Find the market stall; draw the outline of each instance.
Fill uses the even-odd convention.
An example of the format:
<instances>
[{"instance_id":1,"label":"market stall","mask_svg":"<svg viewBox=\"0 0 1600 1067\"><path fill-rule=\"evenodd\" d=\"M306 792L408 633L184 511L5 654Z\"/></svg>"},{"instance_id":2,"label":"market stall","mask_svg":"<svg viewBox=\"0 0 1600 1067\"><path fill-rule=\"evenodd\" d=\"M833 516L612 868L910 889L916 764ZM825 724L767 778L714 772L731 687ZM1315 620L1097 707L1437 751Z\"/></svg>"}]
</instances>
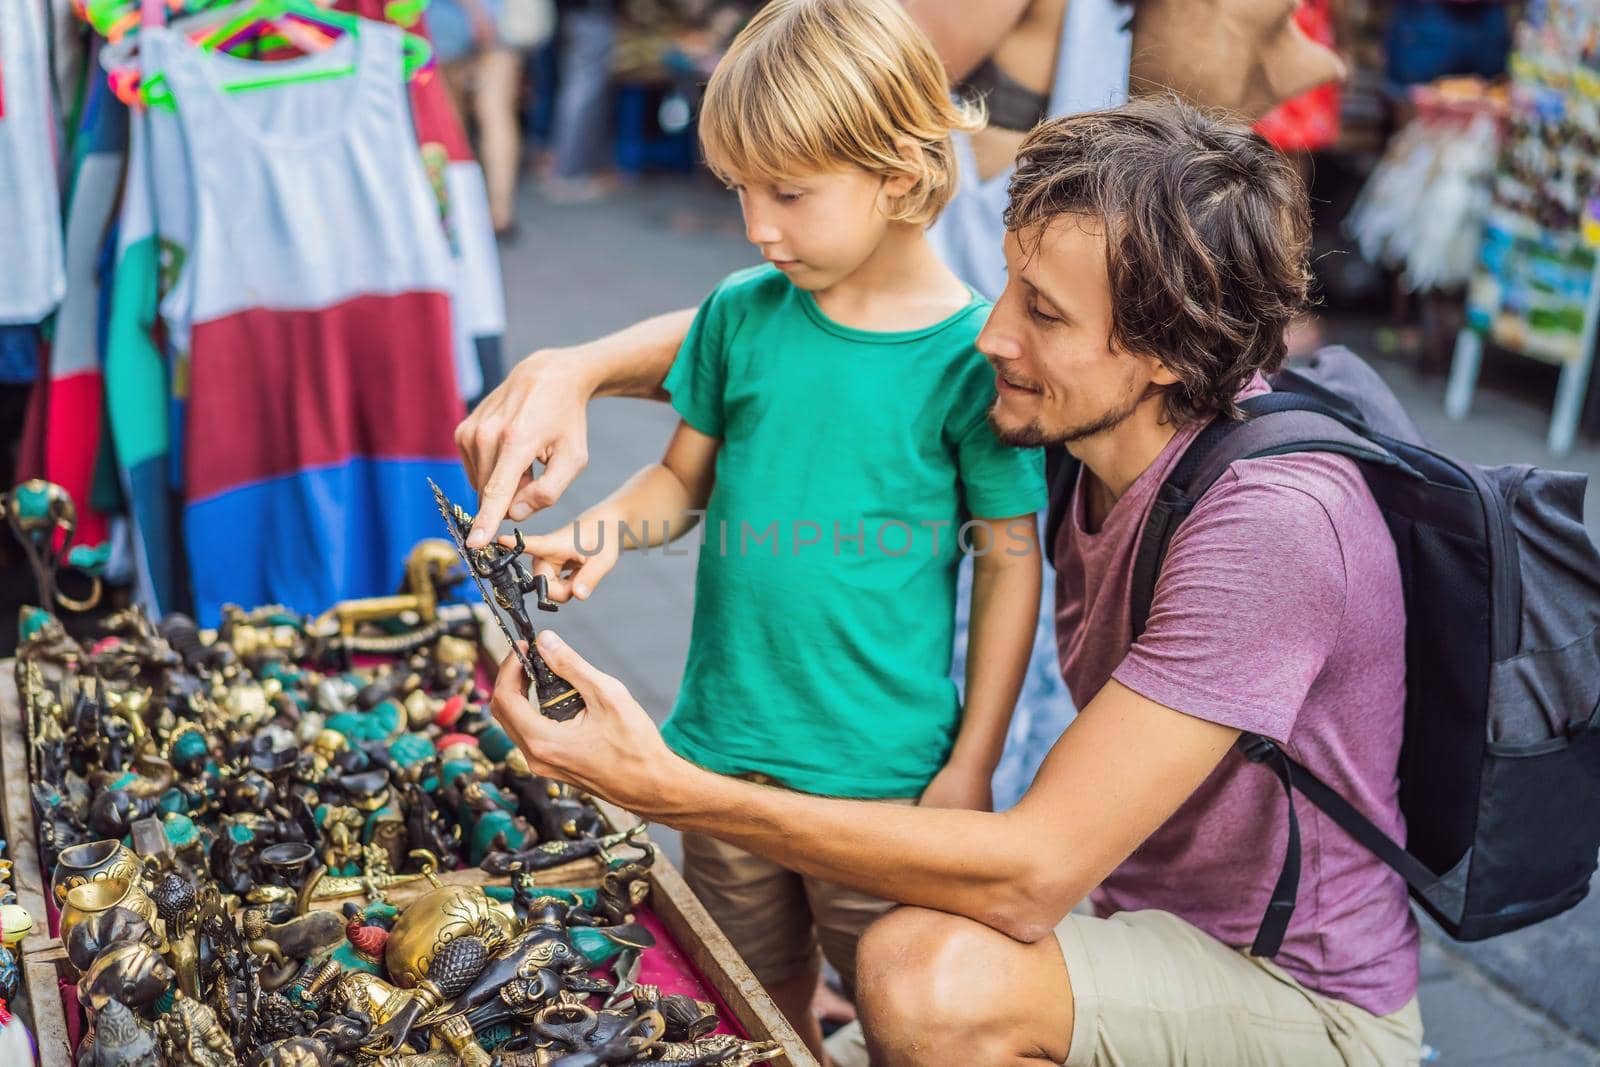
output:
<instances>
[{"instance_id":1,"label":"market stall","mask_svg":"<svg viewBox=\"0 0 1600 1067\"><path fill-rule=\"evenodd\" d=\"M531 772L486 705L491 670L512 649L507 633L531 628L518 590L538 591L514 554L498 546L461 556L449 541L424 541L411 555L402 594L337 604L316 618L278 607L228 608L214 631L176 613L155 624L137 607L110 615L91 637L73 638L50 611L26 609L17 659L0 664L0 773L19 904L35 922L20 944L24 1017L35 1028L44 1065L101 1062L178 1065L385 1062L423 1067L458 1063L577 1067L587 1064L735 1065L814 1062L636 818ZM21 506L35 545L70 541L61 493L36 484ZM582 698L532 655L528 667L547 713L557 718L580 710ZM510 621L497 621L489 606L446 603L454 585L479 583ZM458 543L470 517L450 508L440 522Z\"/></svg>"},{"instance_id":2,"label":"market stall","mask_svg":"<svg viewBox=\"0 0 1600 1067\"><path fill-rule=\"evenodd\" d=\"M1547 442L1550 451L1562 455L1572 448L1586 398L1600 314L1600 121L1600 14L1592 6L1548 0L1528 5L1511 60L1510 126L1492 180L1490 201L1483 216L1482 243L1469 293L1467 326L1458 339L1446 408L1457 419L1468 414L1486 339L1503 350L1561 367Z\"/></svg>"}]
</instances>

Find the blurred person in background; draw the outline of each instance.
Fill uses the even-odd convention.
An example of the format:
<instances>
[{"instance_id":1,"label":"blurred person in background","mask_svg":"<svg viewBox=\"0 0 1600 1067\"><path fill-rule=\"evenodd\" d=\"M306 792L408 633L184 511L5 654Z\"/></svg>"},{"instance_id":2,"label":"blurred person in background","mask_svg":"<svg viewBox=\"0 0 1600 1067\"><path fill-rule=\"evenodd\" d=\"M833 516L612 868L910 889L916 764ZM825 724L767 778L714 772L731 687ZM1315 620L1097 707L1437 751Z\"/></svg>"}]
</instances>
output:
<instances>
[{"instance_id":1,"label":"blurred person in background","mask_svg":"<svg viewBox=\"0 0 1600 1067\"><path fill-rule=\"evenodd\" d=\"M498 238L507 239L516 233L516 183L520 168L521 138L519 103L526 54L552 36L555 18L553 0L434 0L428 11L429 27L445 79L458 111L472 122L477 132L478 152L485 174L492 223Z\"/></svg>"},{"instance_id":2,"label":"blurred person in background","mask_svg":"<svg viewBox=\"0 0 1600 1067\"><path fill-rule=\"evenodd\" d=\"M580 202L606 193L615 181L609 172L611 160L609 79L616 39L616 15L614 0L558 0L560 43L558 85L550 149L550 170L544 187L548 198L556 202Z\"/></svg>"}]
</instances>

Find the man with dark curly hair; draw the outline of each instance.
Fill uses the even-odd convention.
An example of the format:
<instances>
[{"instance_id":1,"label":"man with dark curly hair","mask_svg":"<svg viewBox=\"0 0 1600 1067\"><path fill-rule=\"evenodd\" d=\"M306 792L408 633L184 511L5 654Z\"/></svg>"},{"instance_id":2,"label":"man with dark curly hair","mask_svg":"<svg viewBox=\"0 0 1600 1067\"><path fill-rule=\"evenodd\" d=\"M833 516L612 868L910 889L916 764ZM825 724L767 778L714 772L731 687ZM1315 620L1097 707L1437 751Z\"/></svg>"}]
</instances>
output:
<instances>
[{"instance_id":1,"label":"man with dark curly hair","mask_svg":"<svg viewBox=\"0 0 1600 1067\"><path fill-rule=\"evenodd\" d=\"M878 806L806 795L711 774L670 753L629 693L546 630L540 645L551 666L581 690L590 710L567 724L544 720L526 700L526 680L513 659L502 669L494 705L537 771L614 799L653 820L718 836L794 869L906 904L871 927L860 947L860 1008L874 1064L1410 1064L1419 1060L1418 935L1401 878L1308 805L1300 821L1301 882L1282 948L1269 960L1248 952L1290 845L1285 795L1278 780L1235 750L1242 732L1269 736L1398 840L1403 840L1396 771L1402 728L1405 612L1395 546L1357 467L1335 454L1294 454L1238 462L1213 485L1172 539L1142 633L1131 622L1131 575L1145 518L1164 479L1208 421L1233 418L1284 358L1284 329L1305 302L1308 281L1306 196L1290 164L1250 131L1170 101L1149 101L1045 123L1023 142L1012 187L1005 251L1010 279L978 342L997 374L994 432L1015 445L1063 445L1082 464L1052 554L1057 570L1057 630L1062 672L1082 711L1050 753L1027 796L1007 813ZM591 366L553 359L538 370L560 401L581 405L587 396L569 383L646 391L659 370L638 338L590 350Z\"/></svg>"}]
</instances>

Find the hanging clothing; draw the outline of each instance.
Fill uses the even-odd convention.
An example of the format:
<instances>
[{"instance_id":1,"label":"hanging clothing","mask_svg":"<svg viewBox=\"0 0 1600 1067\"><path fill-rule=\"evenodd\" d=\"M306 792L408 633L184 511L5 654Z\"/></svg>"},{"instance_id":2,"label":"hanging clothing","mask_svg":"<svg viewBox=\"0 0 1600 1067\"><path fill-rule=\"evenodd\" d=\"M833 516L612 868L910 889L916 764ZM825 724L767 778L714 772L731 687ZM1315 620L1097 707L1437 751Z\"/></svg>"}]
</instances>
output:
<instances>
[{"instance_id":1,"label":"hanging clothing","mask_svg":"<svg viewBox=\"0 0 1600 1067\"><path fill-rule=\"evenodd\" d=\"M1258 120L1254 129L1280 150L1286 152L1308 152L1332 147L1337 141L1340 129L1341 83L1333 81L1286 100ZM1295 13L1295 22L1311 41L1331 48L1336 46L1331 0L1304 0Z\"/></svg>"},{"instance_id":2,"label":"hanging clothing","mask_svg":"<svg viewBox=\"0 0 1600 1067\"><path fill-rule=\"evenodd\" d=\"M194 272L182 269L192 240L193 215L187 151L175 113L149 108L134 115L129 123L126 174L116 230L114 260L103 338L107 409L132 541L136 599L155 619L173 610L191 610L181 527L182 476L172 438L183 417L169 369L187 363L189 348L189 286Z\"/></svg>"},{"instance_id":3,"label":"hanging clothing","mask_svg":"<svg viewBox=\"0 0 1600 1067\"><path fill-rule=\"evenodd\" d=\"M1056 69L1049 96L1048 116L1055 117L1120 104L1127 99L1129 60L1131 49L1131 5L1123 0L1072 0L1066 5L1056 56ZM958 176L955 194L927 234L942 258L961 279L992 301L997 299L1005 283L1002 218L1007 202L1011 167L987 178L980 178L970 139L958 131L953 137Z\"/></svg>"},{"instance_id":4,"label":"hanging clothing","mask_svg":"<svg viewBox=\"0 0 1600 1067\"><path fill-rule=\"evenodd\" d=\"M109 522L93 489L96 469L101 463L104 388L99 330L99 270L102 248L115 207L126 137L126 111L101 78L95 78L89 91L73 142L73 164L66 210L64 288L56 319L49 361L49 388L44 409L46 477L66 488L78 507L77 543L97 547L109 536Z\"/></svg>"},{"instance_id":5,"label":"hanging clothing","mask_svg":"<svg viewBox=\"0 0 1600 1067\"><path fill-rule=\"evenodd\" d=\"M60 199L59 142L52 81L47 14L40 0L0 0L0 264L7 265L0 283L0 325L37 324L55 310L65 286Z\"/></svg>"},{"instance_id":6,"label":"hanging clothing","mask_svg":"<svg viewBox=\"0 0 1600 1067\"><path fill-rule=\"evenodd\" d=\"M452 355L452 261L433 194L416 148L402 68L400 30L370 21L323 52L272 64L277 75L351 69L350 74L233 93L223 86L262 71L259 63L197 49L168 28L142 30L142 60L167 77L186 154L192 233L186 251L166 264L177 276L161 303L188 322L186 358L180 330L171 332L169 374L180 405L183 530L198 617L203 625L216 625L222 604L280 602L299 612L321 611L339 599L391 592L400 581L405 556L419 539L437 536L440 521L425 479L432 477L452 496L470 493L455 454L452 433L463 412ZM167 237L165 215L157 217L163 246Z\"/></svg>"},{"instance_id":7,"label":"hanging clothing","mask_svg":"<svg viewBox=\"0 0 1600 1067\"><path fill-rule=\"evenodd\" d=\"M457 378L463 400L471 403L492 389L501 377L501 347L506 327L504 293L498 250L493 232L484 173L472 149L442 78L436 69L411 80L410 99L417 141L425 166L440 201L440 214L450 245L456 271L452 303ZM337 8L374 20L386 20L384 0L338 0ZM429 25L426 17L409 31L429 38Z\"/></svg>"},{"instance_id":8,"label":"hanging clothing","mask_svg":"<svg viewBox=\"0 0 1600 1067\"><path fill-rule=\"evenodd\" d=\"M39 328L33 325L0 326L0 385L31 385L39 375L41 366L40 355L41 340Z\"/></svg>"},{"instance_id":9,"label":"hanging clothing","mask_svg":"<svg viewBox=\"0 0 1600 1067\"><path fill-rule=\"evenodd\" d=\"M484 175L441 77L434 72L411 83L411 102L417 141L425 168L439 200L439 212L453 261L452 309L455 332L455 366L462 399L472 403L498 384L501 373L501 350L506 327L504 289Z\"/></svg>"}]
</instances>

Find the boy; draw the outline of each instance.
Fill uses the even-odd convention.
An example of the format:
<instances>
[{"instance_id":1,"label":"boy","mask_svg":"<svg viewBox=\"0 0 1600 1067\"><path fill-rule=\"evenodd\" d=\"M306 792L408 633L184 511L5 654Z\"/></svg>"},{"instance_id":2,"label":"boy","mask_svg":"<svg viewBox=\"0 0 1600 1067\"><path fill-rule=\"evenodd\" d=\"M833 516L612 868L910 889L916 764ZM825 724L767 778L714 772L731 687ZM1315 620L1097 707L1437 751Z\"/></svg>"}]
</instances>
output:
<instances>
[{"instance_id":1,"label":"boy","mask_svg":"<svg viewBox=\"0 0 1600 1067\"><path fill-rule=\"evenodd\" d=\"M568 528L527 542L556 599L589 597L630 537L651 545L678 538L704 517L690 656L666 737L678 752L709 769L808 793L982 809L1030 651L1041 575L1033 514L1045 501L1040 453L1001 446L985 418L996 396L992 372L973 344L989 309L938 260L923 233L953 191L950 131L977 123L947 96L944 72L927 41L892 0L774 0L740 34L708 83L699 127L707 162L739 195L748 237L768 264L731 275L703 302L665 385L682 419L661 463L644 469ZM808 1010L822 950L852 988L856 940L888 903L795 873L704 835L684 838L685 877L816 1053L821 1031ZM958 555L976 557L965 707L949 677Z\"/></svg>"}]
</instances>

